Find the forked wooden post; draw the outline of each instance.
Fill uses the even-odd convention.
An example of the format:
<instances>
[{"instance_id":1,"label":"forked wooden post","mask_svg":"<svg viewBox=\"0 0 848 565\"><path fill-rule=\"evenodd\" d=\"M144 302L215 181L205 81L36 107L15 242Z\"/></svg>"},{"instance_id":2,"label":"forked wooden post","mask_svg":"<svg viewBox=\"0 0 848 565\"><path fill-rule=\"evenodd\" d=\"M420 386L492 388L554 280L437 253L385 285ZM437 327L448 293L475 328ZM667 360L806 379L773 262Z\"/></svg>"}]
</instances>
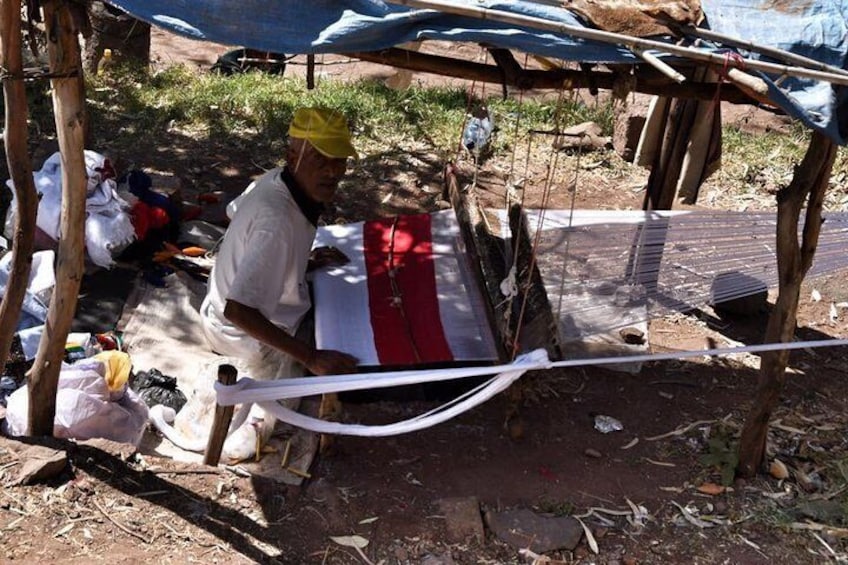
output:
<instances>
[{"instance_id":1,"label":"forked wooden post","mask_svg":"<svg viewBox=\"0 0 848 565\"><path fill-rule=\"evenodd\" d=\"M229 427L231 423L235 406L222 406L216 404L215 413L204 458L204 464L214 466L219 463L220 458ZM221 364L218 370L218 382L225 386L229 386L235 384L238 375L237 370L234 366L227 364Z\"/></svg>"},{"instance_id":2,"label":"forked wooden post","mask_svg":"<svg viewBox=\"0 0 848 565\"><path fill-rule=\"evenodd\" d=\"M28 381L29 398L28 435L52 435L55 413L57 385L67 337L76 307L84 266L84 228L87 178L84 157L84 104L80 49L77 24L79 20L71 12L80 5L52 0L41 3L48 40L47 47L52 78L54 113L62 165L62 195L60 221L60 234L56 266L56 280L44 330Z\"/></svg>"},{"instance_id":3,"label":"forked wooden post","mask_svg":"<svg viewBox=\"0 0 848 565\"><path fill-rule=\"evenodd\" d=\"M779 278L779 294L774 308L770 315L764 338L765 343L781 342L788 343L794 338L801 285L813 261L822 223L822 206L837 151L836 145L822 133L814 132L807 152L800 165L796 167L792 181L778 193L777 244L777 258ZM738 474L746 478L755 475L764 461L769 422L773 411L779 400L786 378L786 369L789 359L789 350L763 353L757 391L740 437ZM801 241L798 240L799 219L806 201L807 206Z\"/></svg>"},{"instance_id":4,"label":"forked wooden post","mask_svg":"<svg viewBox=\"0 0 848 565\"><path fill-rule=\"evenodd\" d=\"M31 268L38 201L27 146L27 102L23 78L21 40L21 0L11 0L0 4L0 66L6 70L7 77L3 82L5 106L5 146L6 160L13 183L17 204L16 224L13 239L13 253L12 266L6 290L0 308L0 374L4 371L26 290Z\"/></svg>"}]
</instances>

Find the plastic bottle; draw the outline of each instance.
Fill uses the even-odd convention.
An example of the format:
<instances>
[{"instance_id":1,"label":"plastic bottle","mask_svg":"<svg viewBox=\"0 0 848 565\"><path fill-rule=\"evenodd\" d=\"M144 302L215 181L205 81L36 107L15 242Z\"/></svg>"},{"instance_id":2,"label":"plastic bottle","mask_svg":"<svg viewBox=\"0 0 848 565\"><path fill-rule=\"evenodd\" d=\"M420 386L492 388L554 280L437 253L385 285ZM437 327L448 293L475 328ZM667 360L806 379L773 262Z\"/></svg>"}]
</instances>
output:
<instances>
[{"instance_id":1,"label":"plastic bottle","mask_svg":"<svg viewBox=\"0 0 848 565\"><path fill-rule=\"evenodd\" d=\"M493 128L492 120L486 108L484 107L476 111L468 120L464 129L462 139L463 146L477 157L479 157L489 141Z\"/></svg>"},{"instance_id":2,"label":"plastic bottle","mask_svg":"<svg viewBox=\"0 0 848 565\"><path fill-rule=\"evenodd\" d=\"M114 63L113 54L111 49L108 48L104 49L102 57L98 64L97 69L97 76L104 76L108 73L110 68Z\"/></svg>"}]
</instances>

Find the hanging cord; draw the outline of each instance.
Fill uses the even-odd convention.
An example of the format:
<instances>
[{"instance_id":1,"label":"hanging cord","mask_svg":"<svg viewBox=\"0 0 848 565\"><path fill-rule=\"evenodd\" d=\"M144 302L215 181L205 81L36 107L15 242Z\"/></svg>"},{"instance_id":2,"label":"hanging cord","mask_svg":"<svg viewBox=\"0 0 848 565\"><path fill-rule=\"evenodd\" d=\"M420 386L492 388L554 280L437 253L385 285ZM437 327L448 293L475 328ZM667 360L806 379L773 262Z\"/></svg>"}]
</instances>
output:
<instances>
[{"instance_id":1,"label":"hanging cord","mask_svg":"<svg viewBox=\"0 0 848 565\"><path fill-rule=\"evenodd\" d=\"M557 320L562 320L562 313L564 292L566 277L568 273L568 264L570 257L570 251L571 237L566 237L560 274L560 286L557 309ZM581 162L583 154L583 146L581 145L578 149L574 172L574 178L571 190L569 213L567 227L569 235L573 226L574 214L576 203L576 196L581 168ZM573 104L576 97L576 90L571 90L571 101ZM543 226L540 223L540 230Z\"/></svg>"},{"instance_id":2,"label":"hanging cord","mask_svg":"<svg viewBox=\"0 0 848 565\"><path fill-rule=\"evenodd\" d=\"M410 322L406 314L401 290L396 278L397 269L395 265L394 252L396 229L399 221L399 217L395 215L390 233L389 247L387 257L387 272L392 292L390 299L392 307L398 308L400 314L403 321L405 331L414 355L416 362L420 364L422 359L416 345Z\"/></svg>"},{"instance_id":3,"label":"hanging cord","mask_svg":"<svg viewBox=\"0 0 848 565\"><path fill-rule=\"evenodd\" d=\"M533 274L536 268L537 256L537 251L541 237L542 227L550 200L552 189L554 172L558 167L559 152L555 152L552 165L549 161L543 191L541 207L530 253L530 260L523 290L522 302L516 326L516 333L513 344L511 359L515 359L520 345L520 335L532 284ZM554 118L555 126L559 132L562 119L562 102L564 89L560 89L558 96L556 112ZM525 219L524 204L522 197L522 213L519 218L519 233L522 229ZM518 247L516 244L515 261L517 262Z\"/></svg>"},{"instance_id":4,"label":"hanging cord","mask_svg":"<svg viewBox=\"0 0 848 565\"><path fill-rule=\"evenodd\" d=\"M568 273L568 265L570 257L570 249L571 239L570 235L573 225L574 214L576 202L576 195L581 167L581 160L583 153L583 148L581 145L578 149L574 172L574 178L571 190L570 204L567 227L566 228L569 235L565 239L565 245L562 257L562 261L560 273L560 285L557 312L557 319L561 321L566 277ZM539 230L543 228L540 224Z\"/></svg>"},{"instance_id":5,"label":"hanging cord","mask_svg":"<svg viewBox=\"0 0 848 565\"><path fill-rule=\"evenodd\" d=\"M515 167L516 149L517 143L514 141L512 145L509 168L508 182L505 192L505 206L507 210L510 205L510 187L519 185L514 176ZM513 135L513 139L517 141L519 137L519 126L523 117L524 91L519 89L518 105L518 109L516 113L514 130ZM524 68L526 69L529 55L525 54ZM525 174L524 178L526 179L526 164L525 167Z\"/></svg>"},{"instance_id":6,"label":"hanging cord","mask_svg":"<svg viewBox=\"0 0 848 565\"><path fill-rule=\"evenodd\" d=\"M721 93L722 85L728 81L728 72L735 67L730 65L731 61L735 63L737 68L743 71L745 70L745 59L738 53L731 51L724 52L724 62L719 73L716 90L710 105L710 113L714 112L716 108L721 102Z\"/></svg>"},{"instance_id":7,"label":"hanging cord","mask_svg":"<svg viewBox=\"0 0 848 565\"><path fill-rule=\"evenodd\" d=\"M507 280L513 279L510 286L514 286L517 276L518 246L513 244L512 256ZM506 327L509 327L512 316L512 303L518 291L506 295L504 302L506 302L505 315L505 321ZM534 136L533 132L528 132L527 150L525 155L524 170L524 177L527 178L531 153L532 144ZM519 203L522 209L524 208L526 191L522 189ZM511 336L513 344L505 344L509 350L514 350L517 336ZM506 212L508 217L509 204L507 205Z\"/></svg>"},{"instance_id":8,"label":"hanging cord","mask_svg":"<svg viewBox=\"0 0 848 565\"><path fill-rule=\"evenodd\" d=\"M456 146L455 161L458 161L463 149L463 135L471 114L477 82L475 78L471 83L470 89L466 89L466 108L462 124L459 131L458 141Z\"/></svg>"}]
</instances>

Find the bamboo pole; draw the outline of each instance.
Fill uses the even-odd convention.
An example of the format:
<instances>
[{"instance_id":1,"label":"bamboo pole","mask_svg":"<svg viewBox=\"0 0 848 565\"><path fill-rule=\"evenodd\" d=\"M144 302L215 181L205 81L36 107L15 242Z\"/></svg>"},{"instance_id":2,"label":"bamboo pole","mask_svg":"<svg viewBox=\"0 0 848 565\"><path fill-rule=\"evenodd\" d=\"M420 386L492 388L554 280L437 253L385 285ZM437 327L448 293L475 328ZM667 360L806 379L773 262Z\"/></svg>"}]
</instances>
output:
<instances>
[{"instance_id":1,"label":"bamboo pole","mask_svg":"<svg viewBox=\"0 0 848 565\"><path fill-rule=\"evenodd\" d=\"M575 26L538 17L523 15L481 7L457 4L446 0L387 0L388 3L421 9L429 9L460 16L533 28L623 47L635 52L639 50L654 50L701 62L736 68L756 70L778 76L789 76L819 80L842 85L848 85L848 75L794 66L790 66L743 58L731 58L721 54L711 53L692 48L595 29Z\"/></svg>"},{"instance_id":2,"label":"bamboo pole","mask_svg":"<svg viewBox=\"0 0 848 565\"><path fill-rule=\"evenodd\" d=\"M778 193L777 256L779 279L779 293L774 309L770 315L764 338L765 343L790 343L794 338L801 285L814 257L822 222L821 211L828 182L837 151L836 145L822 133L814 132L809 148L800 165L796 167L791 183ZM739 462L737 473L745 478L756 474L764 460L769 420L778 401L786 378L785 372L789 359L788 349L763 353L756 395L742 431L739 448ZM798 222L806 199L807 203L806 215L801 242L798 241Z\"/></svg>"},{"instance_id":3,"label":"bamboo pole","mask_svg":"<svg viewBox=\"0 0 848 565\"><path fill-rule=\"evenodd\" d=\"M648 69L637 69L633 77L614 72L601 72L566 69L544 70L521 70L517 72L489 65L424 53L413 52L395 48L374 52L348 52L346 56L403 69L496 84L504 84L524 90L537 89L565 89L587 88L591 85L603 89L612 90L621 80L627 80L632 91L678 98L692 98L702 100L714 100L717 96L718 82L688 82L681 84L675 83L659 73ZM738 104L756 104L757 100L744 93L735 85L724 83L718 93L721 100Z\"/></svg>"},{"instance_id":4,"label":"bamboo pole","mask_svg":"<svg viewBox=\"0 0 848 565\"><path fill-rule=\"evenodd\" d=\"M688 26L682 26L677 29L681 33L736 48L765 55L771 58L800 66L841 75L848 76L848 71L807 57L776 48L759 45L749 41L733 37L710 30Z\"/></svg>"},{"instance_id":5,"label":"bamboo pole","mask_svg":"<svg viewBox=\"0 0 848 565\"><path fill-rule=\"evenodd\" d=\"M21 0L8 0L0 4L0 64L8 76L3 83L5 107L5 126L4 139L7 165L14 185L17 207L15 230L13 238L13 249L12 266L0 309L0 374L4 372L28 283L32 260L37 207L37 198L27 146L27 102L23 79L21 41Z\"/></svg>"},{"instance_id":6,"label":"bamboo pole","mask_svg":"<svg viewBox=\"0 0 848 565\"><path fill-rule=\"evenodd\" d=\"M86 175L83 151L84 134L83 119L84 100L81 96L81 56L75 23L70 4L63 0L50 0L41 4L47 33L50 69L52 73L70 73L69 78L55 78L51 80L55 120L62 161L62 196L59 243L56 270L56 281L48 313L48 318L29 378L29 407L28 422L30 435L52 435L58 378L67 338L76 306L84 262L84 221L86 194Z\"/></svg>"}]
</instances>

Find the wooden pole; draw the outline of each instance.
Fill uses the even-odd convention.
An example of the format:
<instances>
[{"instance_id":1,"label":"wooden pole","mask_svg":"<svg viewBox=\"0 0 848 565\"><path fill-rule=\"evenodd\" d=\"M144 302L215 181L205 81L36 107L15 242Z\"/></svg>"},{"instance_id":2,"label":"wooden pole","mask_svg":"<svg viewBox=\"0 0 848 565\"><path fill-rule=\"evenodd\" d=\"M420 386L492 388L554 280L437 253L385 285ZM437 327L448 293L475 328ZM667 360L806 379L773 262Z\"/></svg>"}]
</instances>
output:
<instances>
[{"instance_id":1,"label":"wooden pole","mask_svg":"<svg viewBox=\"0 0 848 565\"><path fill-rule=\"evenodd\" d=\"M84 133L83 129L84 101L80 84L82 78L80 49L75 22L69 2L62 0L50 0L42 3L51 73L60 73L68 78L51 79L55 120L62 164L62 196L59 245L56 267L56 284L53 291L46 324L29 377L29 407L28 422L30 435L52 435L58 378L68 333L75 310L84 264L84 228L86 193L86 172L83 153Z\"/></svg>"},{"instance_id":2,"label":"wooden pole","mask_svg":"<svg viewBox=\"0 0 848 565\"><path fill-rule=\"evenodd\" d=\"M216 404L215 413L204 457L204 464L214 466L218 465L224 444L232 419L234 410L234 406L221 406ZM219 365L218 374L218 382L225 386L229 386L235 384L238 376L237 370L234 366L227 364Z\"/></svg>"},{"instance_id":3,"label":"wooden pole","mask_svg":"<svg viewBox=\"0 0 848 565\"><path fill-rule=\"evenodd\" d=\"M307 87L308 90L313 90L315 87L315 54L307 54L307 73L306 77Z\"/></svg>"},{"instance_id":4,"label":"wooden pole","mask_svg":"<svg viewBox=\"0 0 848 565\"><path fill-rule=\"evenodd\" d=\"M779 76L785 75L829 82L835 84L848 85L848 76L841 74L795 66L790 66L743 58L730 58L725 55L653 40L645 39L597 29L571 25L543 18L517 14L500 10L471 5L467 3L460 4L445 0L386 0L391 4L395 4L413 8L430 9L449 14L543 30L570 36L623 47L635 52L642 50L652 50L705 63L735 68L755 70Z\"/></svg>"},{"instance_id":5,"label":"wooden pole","mask_svg":"<svg viewBox=\"0 0 848 565\"><path fill-rule=\"evenodd\" d=\"M461 237L460 243L462 254L467 257L473 275L476 279L483 298L487 320L495 336L495 345L499 362L506 363L510 361L514 335L514 331L510 326L510 317L506 315L506 304L500 291L499 284L507 277L507 272L502 239L494 237L487 228L480 212L475 191L461 191L459 184L455 165L449 162L444 169L444 197L451 202L459 224Z\"/></svg>"},{"instance_id":6,"label":"wooden pole","mask_svg":"<svg viewBox=\"0 0 848 565\"><path fill-rule=\"evenodd\" d=\"M37 207L37 198L27 146L27 100L22 74L21 30L21 0L8 0L0 4L0 64L9 76L3 83L5 107L5 149L7 165L14 185L17 207L15 231L13 238L13 254L11 270L0 309L0 375L4 371L28 283L32 260Z\"/></svg>"},{"instance_id":7,"label":"wooden pole","mask_svg":"<svg viewBox=\"0 0 848 565\"><path fill-rule=\"evenodd\" d=\"M801 284L813 261L822 222L821 210L837 147L832 141L821 133L815 132L803 161L795 170L792 182L778 193L777 254L779 281L779 295L768 322L764 339L765 343L790 343L794 337ZM763 353L756 395L742 431L740 442L738 474L746 478L755 475L764 460L769 420L778 401L786 378L785 370L789 359L789 350ZM801 242L798 241L798 223L806 199L807 207Z\"/></svg>"},{"instance_id":8,"label":"wooden pole","mask_svg":"<svg viewBox=\"0 0 848 565\"><path fill-rule=\"evenodd\" d=\"M759 45L747 40L736 38L710 30L691 26L679 26L678 31L684 34L704 39L740 49L765 55L771 58L800 66L841 75L848 76L848 71L807 57L776 48Z\"/></svg>"},{"instance_id":9,"label":"wooden pole","mask_svg":"<svg viewBox=\"0 0 848 565\"><path fill-rule=\"evenodd\" d=\"M757 100L744 93L734 84L722 84L720 91L716 82L696 82L688 81L682 84L676 83L655 70L636 67L633 75L617 72L586 71L569 69L541 70L524 70L510 66L505 68L447 57L393 48L375 52L349 52L344 55L367 61L409 70L496 84L504 84L524 90L537 89L572 89L593 87L610 90L616 89L620 84L626 84L628 89L636 92L678 98L693 98L703 100L714 100L717 96L723 101L739 104L756 104Z\"/></svg>"}]
</instances>

